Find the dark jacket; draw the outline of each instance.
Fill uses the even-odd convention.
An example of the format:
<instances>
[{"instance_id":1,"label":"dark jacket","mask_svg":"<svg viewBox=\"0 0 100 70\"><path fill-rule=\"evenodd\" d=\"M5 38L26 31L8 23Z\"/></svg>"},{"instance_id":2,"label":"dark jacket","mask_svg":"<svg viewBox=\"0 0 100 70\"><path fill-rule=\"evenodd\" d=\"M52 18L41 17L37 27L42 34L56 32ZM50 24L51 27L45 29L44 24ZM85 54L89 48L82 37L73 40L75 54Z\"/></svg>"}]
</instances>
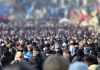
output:
<instances>
[{"instance_id":1,"label":"dark jacket","mask_svg":"<svg viewBox=\"0 0 100 70\"><path fill-rule=\"evenodd\" d=\"M31 57L28 63L30 63L28 64L32 66L30 67L34 70L41 70L42 68L41 67L41 63L38 57Z\"/></svg>"},{"instance_id":2,"label":"dark jacket","mask_svg":"<svg viewBox=\"0 0 100 70\"><path fill-rule=\"evenodd\" d=\"M13 58L10 52L6 51L5 53L4 51L4 56L1 60L2 65L5 66L9 64L10 64L10 63L13 59Z\"/></svg>"}]
</instances>

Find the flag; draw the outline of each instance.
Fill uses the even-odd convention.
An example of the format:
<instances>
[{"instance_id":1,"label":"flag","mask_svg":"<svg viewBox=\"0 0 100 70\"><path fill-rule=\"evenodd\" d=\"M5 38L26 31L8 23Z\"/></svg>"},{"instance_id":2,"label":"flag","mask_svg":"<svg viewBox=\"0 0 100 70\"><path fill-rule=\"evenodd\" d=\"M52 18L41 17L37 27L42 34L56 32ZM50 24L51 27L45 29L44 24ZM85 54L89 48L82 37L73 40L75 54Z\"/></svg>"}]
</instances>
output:
<instances>
[{"instance_id":1,"label":"flag","mask_svg":"<svg viewBox=\"0 0 100 70\"><path fill-rule=\"evenodd\" d=\"M3 5L0 5L0 15L7 16L9 15L9 8Z\"/></svg>"},{"instance_id":2,"label":"flag","mask_svg":"<svg viewBox=\"0 0 100 70\"><path fill-rule=\"evenodd\" d=\"M26 10L27 15L26 13L26 19L30 19L33 18L33 12L34 6L32 5L31 7Z\"/></svg>"},{"instance_id":3,"label":"flag","mask_svg":"<svg viewBox=\"0 0 100 70\"><path fill-rule=\"evenodd\" d=\"M8 18L8 17L0 15L0 22L5 23L9 23L10 21Z\"/></svg>"},{"instance_id":4,"label":"flag","mask_svg":"<svg viewBox=\"0 0 100 70\"><path fill-rule=\"evenodd\" d=\"M89 18L88 14L86 10L82 9L81 13L80 14L80 20L82 21L90 19Z\"/></svg>"}]
</instances>

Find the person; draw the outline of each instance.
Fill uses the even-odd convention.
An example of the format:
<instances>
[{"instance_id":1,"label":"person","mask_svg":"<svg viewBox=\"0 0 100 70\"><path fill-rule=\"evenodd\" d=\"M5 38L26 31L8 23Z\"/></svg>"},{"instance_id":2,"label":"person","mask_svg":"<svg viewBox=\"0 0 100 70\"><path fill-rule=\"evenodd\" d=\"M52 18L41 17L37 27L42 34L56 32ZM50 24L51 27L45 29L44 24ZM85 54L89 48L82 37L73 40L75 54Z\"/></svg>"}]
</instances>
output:
<instances>
[{"instance_id":1,"label":"person","mask_svg":"<svg viewBox=\"0 0 100 70\"><path fill-rule=\"evenodd\" d=\"M98 65L94 64L90 66L89 65L88 70L96 70L97 66Z\"/></svg>"},{"instance_id":2,"label":"person","mask_svg":"<svg viewBox=\"0 0 100 70\"><path fill-rule=\"evenodd\" d=\"M9 52L9 48L8 49L7 47L3 53L1 61L3 67L4 67L9 64L10 64L10 63L13 59L11 53Z\"/></svg>"},{"instance_id":3,"label":"person","mask_svg":"<svg viewBox=\"0 0 100 70\"><path fill-rule=\"evenodd\" d=\"M73 46L74 42L75 41L71 40L70 41L69 51L70 51L72 56L76 55L75 54L75 48L74 44Z\"/></svg>"},{"instance_id":4,"label":"person","mask_svg":"<svg viewBox=\"0 0 100 70\"><path fill-rule=\"evenodd\" d=\"M60 47L59 43L55 43L55 50L53 50L57 53L56 54L62 55L63 53L61 46Z\"/></svg>"},{"instance_id":5,"label":"person","mask_svg":"<svg viewBox=\"0 0 100 70\"><path fill-rule=\"evenodd\" d=\"M31 59L32 53L32 46L30 45L27 46L27 51L25 55L24 53L24 59L27 61L29 61L30 57Z\"/></svg>"},{"instance_id":6,"label":"person","mask_svg":"<svg viewBox=\"0 0 100 70\"><path fill-rule=\"evenodd\" d=\"M15 64L9 65L5 67L4 66L2 70L32 70L29 65L25 63L26 64Z\"/></svg>"},{"instance_id":7,"label":"person","mask_svg":"<svg viewBox=\"0 0 100 70\"><path fill-rule=\"evenodd\" d=\"M100 53L99 51L97 56L98 64L100 64Z\"/></svg>"},{"instance_id":8,"label":"person","mask_svg":"<svg viewBox=\"0 0 100 70\"><path fill-rule=\"evenodd\" d=\"M31 58L29 59L28 63L31 67L32 69L37 70L41 70L42 69L41 66L41 61L40 54L40 50L36 47L34 47L33 50L33 54Z\"/></svg>"},{"instance_id":9,"label":"person","mask_svg":"<svg viewBox=\"0 0 100 70\"><path fill-rule=\"evenodd\" d=\"M96 56L92 55L88 55L89 56L85 56L83 59L84 62L89 66L90 66L94 64L98 64L98 61Z\"/></svg>"},{"instance_id":10,"label":"person","mask_svg":"<svg viewBox=\"0 0 100 70\"><path fill-rule=\"evenodd\" d=\"M83 61L84 54L83 49L83 47L79 47L75 53L75 55L73 56L75 56L72 61L74 62L79 61Z\"/></svg>"},{"instance_id":11,"label":"person","mask_svg":"<svg viewBox=\"0 0 100 70\"><path fill-rule=\"evenodd\" d=\"M84 48L83 52L84 50L84 55L89 55L90 51L89 48L90 48L88 44L84 44Z\"/></svg>"},{"instance_id":12,"label":"person","mask_svg":"<svg viewBox=\"0 0 100 70\"><path fill-rule=\"evenodd\" d=\"M45 47L43 52L42 53L42 59L44 60L53 53L52 52L50 49L50 48Z\"/></svg>"},{"instance_id":13,"label":"person","mask_svg":"<svg viewBox=\"0 0 100 70\"><path fill-rule=\"evenodd\" d=\"M62 46L64 48L66 48L67 45L65 41L63 41Z\"/></svg>"},{"instance_id":14,"label":"person","mask_svg":"<svg viewBox=\"0 0 100 70\"><path fill-rule=\"evenodd\" d=\"M71 62L72 62L72 58L73 59L71 55L70 51L65 49L63 52L63 57L67 59Z\"/></svg>"},{"instance_id":15,"label":"person","mask_svg":"<svg viewBox=\"0 0 100 70\"><path fill-rule=\"evenodd\" d=\"M2 57L2 54L0 52L0 70L2 69L2 65L1 61Z\"/></svg>"},{"instance_id":16,"label":"person","mask_svg":"<svg viewBox=\"0 0 100 70\"><path fill-rule=\"evenodd\" d=\"M19 51L17 52L16 53L15 58L11 63L11 65L16 64L21 64L19 63L25 64L26 62L23 57L23 52Z\"/></svg>"},{"instance_id":17,"label":"person","mask_svg":"<svg viewBox=\"0 0 100 70\"><path fill-rule=\"evenodd\" d=\"M70 65L68 70L74 70L72 69L77 70L88 70L88 65L82 62L77 62L73 63Z\"/></svg>"},{"instance_id":18,"label":"person","mask_svg":"<svg viewBox=\"0 0 100 70\"><path fill-rule=\"evenodd\" d=\"M98 61L96 57L97 56L91 55L87 56L86 55L83 59L84 61L88 66L88 70L96 70L97 65L98 63Z\"/></svg>"},{"instance_id":19,"label":"person","mask_svg":"<svg viewBox=\"0 0 100 70\"><path fill-rule=\"evenodd\" d=\"M68 60L59 55L52 55L48 57L45 61L43 65L43 70L68 70L69 62Z\"/></svg>"}]
</instances>

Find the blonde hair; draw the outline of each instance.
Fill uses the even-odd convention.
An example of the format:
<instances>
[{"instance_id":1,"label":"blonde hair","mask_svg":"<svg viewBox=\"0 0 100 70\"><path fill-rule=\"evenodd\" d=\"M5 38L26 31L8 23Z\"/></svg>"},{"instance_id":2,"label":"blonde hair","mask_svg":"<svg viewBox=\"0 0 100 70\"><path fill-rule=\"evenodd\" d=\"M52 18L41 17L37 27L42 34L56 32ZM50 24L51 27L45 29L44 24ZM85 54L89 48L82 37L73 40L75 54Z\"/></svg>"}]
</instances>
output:
<instances>
[{"instance_id":1,"label":"blonde hair","mask_svg":"<svg viewBox=\"0 0 100 70\"><path fill-rule=\"evenodd\" d=\"M15 60L19 60L23 59L23 53L19 51L17 53L16 51Z\"/></svg>"}]
</instances>

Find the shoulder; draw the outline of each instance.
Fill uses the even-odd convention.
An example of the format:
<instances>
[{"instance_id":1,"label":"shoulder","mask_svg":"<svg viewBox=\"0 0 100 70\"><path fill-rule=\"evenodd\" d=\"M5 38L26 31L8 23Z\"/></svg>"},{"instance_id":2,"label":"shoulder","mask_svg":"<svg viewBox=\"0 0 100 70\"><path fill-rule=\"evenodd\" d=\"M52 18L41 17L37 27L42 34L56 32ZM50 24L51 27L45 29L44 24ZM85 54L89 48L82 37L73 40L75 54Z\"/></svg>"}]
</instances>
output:
<instances>
[{"instance_id":1,"label":"shoulder","mask_svg":"<svg viewBox=\"0 0 100 70\"><path fill-rule=\"evenodd\" d=\"M25 60L19 60L21 61L17 60L14 60L10 63L13 64L23 63L27 63L26 62Z\"/></svg>"}]
</instances>

